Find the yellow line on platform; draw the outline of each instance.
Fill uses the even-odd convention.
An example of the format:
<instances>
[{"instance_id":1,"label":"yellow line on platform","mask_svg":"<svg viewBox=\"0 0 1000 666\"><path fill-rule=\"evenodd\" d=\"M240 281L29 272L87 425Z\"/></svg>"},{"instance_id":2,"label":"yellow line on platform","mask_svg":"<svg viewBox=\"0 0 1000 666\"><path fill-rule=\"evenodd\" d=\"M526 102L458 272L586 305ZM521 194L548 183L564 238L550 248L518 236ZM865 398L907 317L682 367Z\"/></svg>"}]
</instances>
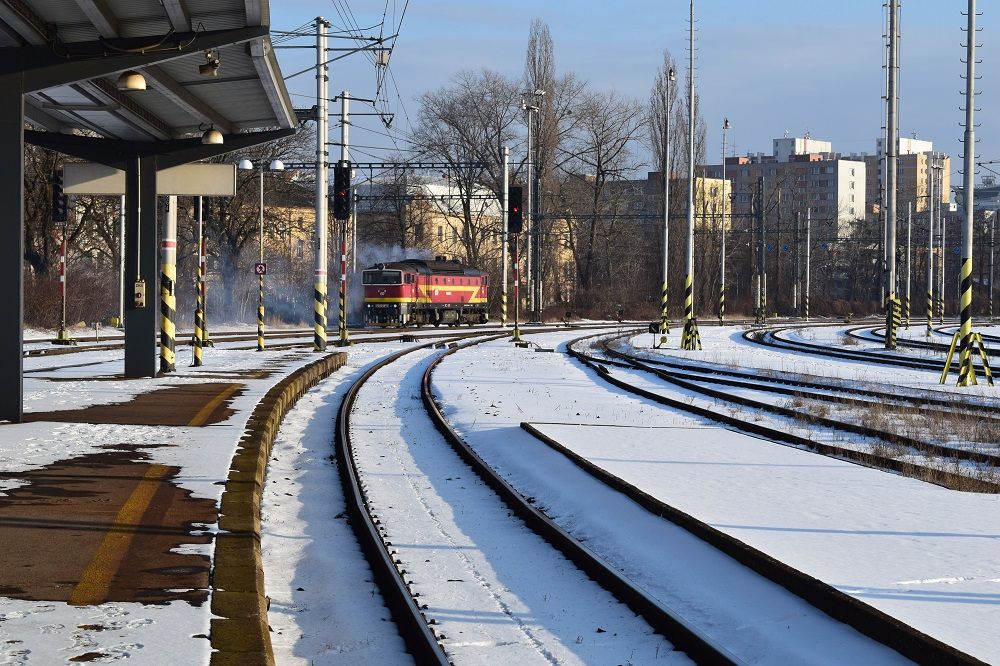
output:
<instances>
[{"instance_id":1,"label":"yellow line on platform","mask_svg":"<svg viewBox=\"0 0 1000 666\"><path fill-rule=\"evenodd\" d=\"M203 426L211 415L220 404L234 393L240 386L234 384L229 386L202 407L191 420L187 426Z\"/></svg>"},{"instance_id":2,"label":"yellow line on platform","mask_svg":"<svg viewBox=\"0 0 1000 666\"><path fill-rule=\"evenodd\" d=\"M71 605L96 605L105 601L112 581L120 567L142 518L162 480L170 473L166 466L153 464L137 485L119 511L91 561L83 573L68 602Z\"/></svg>"}]
</instances>

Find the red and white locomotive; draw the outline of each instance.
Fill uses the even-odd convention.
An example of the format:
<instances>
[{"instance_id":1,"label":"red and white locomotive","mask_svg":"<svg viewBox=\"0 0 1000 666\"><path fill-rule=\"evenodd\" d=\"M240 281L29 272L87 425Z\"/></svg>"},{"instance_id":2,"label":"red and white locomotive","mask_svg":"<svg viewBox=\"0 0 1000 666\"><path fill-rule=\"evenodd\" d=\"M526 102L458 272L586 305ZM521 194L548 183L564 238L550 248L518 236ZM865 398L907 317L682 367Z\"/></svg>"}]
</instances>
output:
<instances>
[{"instance_id":1,"label":"red and white locomotive","mask_svg":"<svg viewBox=\"0 0 1000 666\"><path fill-rule=\"evenodd\" d=\"M376 265L363 271L365 314L366 325L381 327L432 324L436 326L443 324L451 325L484 323L488 321L487 275L479 269L464 266L456 260L448 261L439 257L435 260L408 259Z\"/></svg>"}]
</instances>

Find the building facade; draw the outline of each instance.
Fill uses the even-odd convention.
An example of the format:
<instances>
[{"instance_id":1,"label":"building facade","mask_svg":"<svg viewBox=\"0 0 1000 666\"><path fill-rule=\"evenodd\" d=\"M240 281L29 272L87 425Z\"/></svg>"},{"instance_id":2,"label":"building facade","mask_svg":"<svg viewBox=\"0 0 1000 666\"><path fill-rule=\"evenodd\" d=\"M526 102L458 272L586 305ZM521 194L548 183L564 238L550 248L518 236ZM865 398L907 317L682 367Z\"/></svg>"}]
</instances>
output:
<instances>
[{"instance_id":1,"label":"building facade","mask_svg":"<svg viewBox=\"0 0 1000 666\"><path fill-rule=\"evenodd\" d=\"M824 220L838 238L847 232L848 222L864 216L866 173L865 161L844 157L829 150L832 146L829 142L816 140L809 137L796 138L787 137L773 140L773 152L770 156L760 153L726 158L725 175L733 192L733 210L738 215L750 213L753 198L762 178L766 205L770 209L777 207L782 215L809 212L815 224ZM703 167L705 175L711 179L723 179L723 165L717 164Z\"/></svg>"}]
</instances>

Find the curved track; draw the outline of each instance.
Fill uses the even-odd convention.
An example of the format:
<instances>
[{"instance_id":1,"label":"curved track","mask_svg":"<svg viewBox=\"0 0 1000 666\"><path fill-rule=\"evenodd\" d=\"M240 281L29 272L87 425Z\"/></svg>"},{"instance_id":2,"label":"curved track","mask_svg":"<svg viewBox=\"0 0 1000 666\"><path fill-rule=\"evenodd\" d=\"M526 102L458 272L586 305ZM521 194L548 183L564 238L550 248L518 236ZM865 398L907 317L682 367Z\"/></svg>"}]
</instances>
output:
<instances>
[{"instance_id":1,"label":"curved track","mask_svg":"<svg viewBox=\"0 0 1000 666\"><path fill-rule=\"evenodd\" d=\"M434 427L453 452L498 499L511 529L527 529L576 566L576 577L587 582L584 589L597 583L633 613L641 615L653 629L698 663L719 664L742 663L724 649L713 644L685 621L664 610L641 590L603 562L548 518L495 473L455 432L445 420L432 393L430 377L441 358L457 350L457 346L427 364L421 379L421 403ZM445 663L454 656L444 652L445 637L431 628L437 620L427 615L442 612L437 604L433 612L421 605L407 581L403 563L388 537L385 525L387 511L376 517L368 486L356 461L351 432L351 418L359 393L372 377L406 355L430 345L422 345L393 355L369 369L349 390L340 408L337 424L337 457L348 502L352 526L376 575L376 580L410 650L419 663ZM534 647L551 662L553 655L540 644ZM549 555L538 562L538 567L544 567Z\"/></svg>"},{"instance_id":2,"label":"curved track","mask_svg":"<svg viewBox=\"0 0 1000 666\"><path fill-rule=\"evenodd\" d=\"M618 490L649 510L677 524L830 615L919 663L952 663L977 664L981 662L820 581L798 571L643 492L625 481L578 455L524 423L523 428L547 445L565 455L583 470ZM884 462L886 468L904 472L906 465L894 460L877 461L875 456L858 455L857 451L825 445L747 420L737 418L700 405L667 397L632 385L627 381L615 377L607 365L635 368L643 364L632 361L601 359L579 351L574 345L596 336L586 336L570 344L568 353L605 381L628 392L667 406L779 442L788 443L831 456L878 467L877 462ZM687 389L695 385L681 380L679 385ZM666 378L650 367L650 372Z\"/></svg>"}]
</instances>

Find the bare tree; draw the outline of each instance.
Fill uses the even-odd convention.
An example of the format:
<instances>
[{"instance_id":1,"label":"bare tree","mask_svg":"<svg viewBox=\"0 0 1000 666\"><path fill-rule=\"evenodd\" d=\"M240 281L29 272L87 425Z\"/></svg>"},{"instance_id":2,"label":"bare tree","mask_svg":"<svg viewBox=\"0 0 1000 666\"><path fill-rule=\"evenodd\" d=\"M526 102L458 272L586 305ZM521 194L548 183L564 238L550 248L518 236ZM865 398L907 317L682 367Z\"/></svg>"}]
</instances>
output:
<instances>
[{"instance_id":1,"label":"bare tree","mask_svg":"<svg viewBox=\"0 0 1000 666\"><path fill-rule=\"evenodd\" d=\"M421 95L419 119L412 141L430 158L453 165L447 174L459 200L462 225L460 235L466 261L477 266L488 253L488 243L494 244L500 221L494 216L481 215L481 198L484 187L496 197L501 196L503 185L503 147L518 141L516 125L519 113L519 83L498 73L484 70L480 72L462 71L453 78L451 85ZM459 166L473 161L481 166L474 168Z\"/></svg>"},{"instance_id":2,"label":"bare tree","mask_svg":"<svg viewBox=\"0 0 1000 666\"><path fill-rule=\"evenodd\" d=\"M608 258L620 221L620 206L617 201L624 193L613 185L641 166L634 156L632 148L643 130L644 113L639 103L632 99L624 98L613 91L587 94L577 113L576 130L567 142L561 167L568 176L561 199L567 219L566 243L574 258L580 287L586 292L597 285L599 264L610 265Z\"/></svg>"}]
</instances>

